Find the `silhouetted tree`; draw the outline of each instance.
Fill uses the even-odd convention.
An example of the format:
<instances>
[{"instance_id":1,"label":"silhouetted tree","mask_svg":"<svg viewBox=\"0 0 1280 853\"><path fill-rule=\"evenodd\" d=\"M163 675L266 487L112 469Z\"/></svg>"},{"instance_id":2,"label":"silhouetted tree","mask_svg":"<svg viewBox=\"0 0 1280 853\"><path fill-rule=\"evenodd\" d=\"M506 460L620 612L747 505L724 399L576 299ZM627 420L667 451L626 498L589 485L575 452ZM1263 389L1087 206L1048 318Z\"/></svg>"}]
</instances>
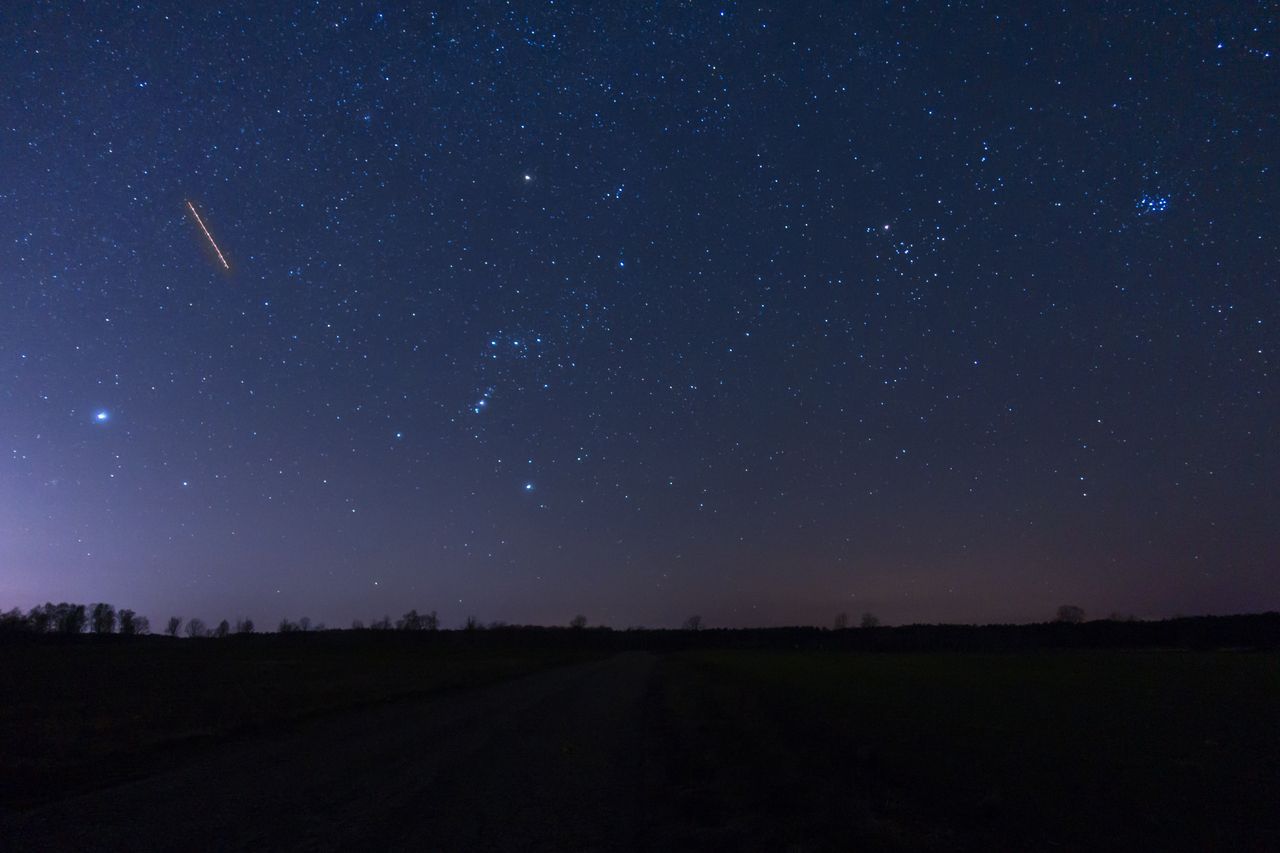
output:
<instances>
[{"instance_id":1,"label":"silhouetted tree","mask_svg":"<svg viewBox=\"0 0 1280 853\"><path fill-rule=\"evenodd\" d=\"M150 634L150 627L149 618L145 616L134 616L134 634L140 636Z\"/></svg>"},{"instance_id":2,"label":"silhouetted tree","mask_svg":"<svg viewBox=\"0 0 1280 853\"><path fill-rule=\"evenodd\" d=\"M833 628L836 630L843 630L848 628L850 623L850 618L848 612L841 612L836 615L833 624Z\"/></svg>"},{"instance_id":3,"label":"silhouetted tree","mask_svg":"<svg viewBox=\"0 0 1280 853\"><path fill-rule=\"evenodd\" d=\"M1056 621L1071 624L1079 624L1083 622L1085 617L1085 613L1083 609L1075 605L1062 605L1057 610Z\"/></svg>"},{"instance_id":4,"label":"silhouetted tree","mask_svg":"<svg viewBox=\"0 0 1280 853\"><path fill-rule=\"evenodd\" d=\"M295 632L299 630L298 626L287 618L282 618L277 629L279 633L286 633Z\"/></svg>"},{"instance_id":5,"label":"silhouetted tree","mask_svg":"<svg viewBox=\"0 0 1280 853\"><path fill-rule=\"evenodd\" d=\"M875 628L880 626L880 619L873 614L869 613L864 613L861 618L860 625L863 628Z\"/></svg>"},{"instance_id":6,"label":"silhouetted tree","mask_svg":"<svg viewBox=\"0 0 1280 853\"><path fill-rule=\"evenodd\" d=\"M123 635L133 635L137 633L137 624L136 613L131 609L123 608L118 611L117 617L118 621L119 633Z\"/></svg>"},{"instance_id":7,"label":"silhouetted tree","mask_svg":"<svg viewBox=\"0 0 1280 853\"><path fill-rule=\"evenodd\" d=\"M690 631L700 631L703 627L703 621L701 615L692 615L686 619L683 625L683 630Z\"/></svg>"},{"instance_id":8,"label":"silhouetted tree","mask_svg":"<svg viewBox=\"0 0 1280 853\"><path fill-rule=\"evenodd\" d=\"M482 626L478 618L473 615L466 616L466 619L464 625L464 630L471 631L481 630Z\"/></svg>"},{"instance_id":9,"label":"silhouetted tree","mask_svg":"<svg viewBox=\"0 0 1280 853\"><path fill-rule=\"evenodd\" d=\"M202 620L198 618L193 618L188 621L185 629L188 637L193 638L205 637L209 633Z\"/></svg>"},{"instance_id":10,"label":"silhouetted tree","mask_svg":"<svg viewBox=\"0 0 1280 853\"><path fill-rule=\"evenodd\" d=\"M569 625L571 629L580 630L586 628L588 621L584 614L578 614L570 621Z\"/></svg>"},{"instance_id":11,"label":"silhouetted tree","mask_svg":"<svg viewBox=\"0 0 1280 853\"><path fill-rule=\"evenodd\" d=\"M243 618L237 620L235 627L235 634L250 634L254 633L255 627L254 623L252 619Z\"/></svg>"},{"instance_id":12,"label":"silhouetted tree","mask_svg":"<svg viewBox=\"0 0 1280 853\"><path fill-rule=\"evenodd\" d=\"M223 619L214 630L214 636L218 638L225 638L230 634L231 628L230 624L227 619Z\"/></svg>"},{"instance_id":13,"label":"silhouetted tree","mask_svg":"<svg viewBox=\"0 0 1280 853\"><path fill-rule=\"evenodd\" d=\"M422 617L422 626L424 630L433 631L439 630L439 618L436 611L434 610Z\"/></svg>"},{"instance_id":14,"label":"silhouetted tree","mask_svg":"<svg viewBox=\"0 0 1280 853\"><path fill-rule=\"evenodd\" d=\"M351 624L351 630L363 630L365 626L362 620L358 619L354 619Z\"/></svg>"},{"instance_id":15,"label":"silhouetted tree","mask_svg":"<svg viewBox=\"0 0 1280 853\"><path fill-rule=\"evenodd\" d=\"M27 618L19 608L15 607L10 610L0 615L0 631L8 633L21 632L30 630L30 625Z\"/></svg>"},{"instance_id":16,"label":"silhouetted tree","mask_svg":"<svg viewBox=\"0 0 1280 853\"><path fill-rule=\"evenodd\" d=\"M50 633L61 633L63 630L62 623L65 605L57 605L51 602L46 602L41 609L46 621L46 631Z\"/></svg>"},{"instance_id":17,"label":"silhouetted tree","mask_svg":"<svg viewBox=\"0 0 1280 853\"><path fill-rule=\"evenodd\" d=\"M371 630L391 630L393 626L389 616L385 615L382 619L373 621L370 625Z\"/></svg>"},{"instance_id":18,"label":"silhouetted tree","mask_svg":"<svg viewBox=\"0 0 1280 853\"><path fill-rule=\"evenodd\" d=\"M30 610L27 616L27 620L30 630L37 633L46 633L51 630L52 622L52 614L49 609L52 605L41 606L37 605Z\"/></svg>"},{"instance_id":19,"label":"silhouetted tree","mask_svg":"<svg viewBox=\"0 0 1280 853\"><path fill-rule=\"evenodd\" d=\"M298 620L297 627L299 631L304 632L311 630L311 621L309 617L304 616Z\"/></svg>"},{"instance_id":20,"label":"silhouetted tree","mask_svg":"<svg viewBox=\"0 0 1280 853\"><path fill-rule=\"evenodd\" d=\"M415 609L410 609L401 619L397 620L396 625L397 629L402 630L415 631L423 629L422 618Z\"/></svg>"},{"instance_id":21,"label":"silhouetted tree","mask_svg":"<svg viewBox=\"0 0 1280 853\"><path fill-rule=\"evenodd\" d=\"M71 635L82 633L86 629L88 621L86 605L65 603L64 602L54 606L54 627L60 634Z\"/></svg>"},{"instance_id":22,"label":"silhouetted tree","mask_svg":"<svg viewBox=\"0 0 1280 853\"><path fill-rule=\"evenodd\" d=\"M110 634L115 632L117 617L115 608L108 603L95 603L90 607L92 631L97 634Z\"/></svg>"},{"instance_id":23,"label":"silhouetted tree","mask_svg":"<svg viewBox=\"0 0 1280 853\"><path fill-rule=\"evenodd\" d=\"M177 637L183 625L183 619L180 617L171 617L166 624L165 634L171 637Z\"/></svg>"}]
</instances>

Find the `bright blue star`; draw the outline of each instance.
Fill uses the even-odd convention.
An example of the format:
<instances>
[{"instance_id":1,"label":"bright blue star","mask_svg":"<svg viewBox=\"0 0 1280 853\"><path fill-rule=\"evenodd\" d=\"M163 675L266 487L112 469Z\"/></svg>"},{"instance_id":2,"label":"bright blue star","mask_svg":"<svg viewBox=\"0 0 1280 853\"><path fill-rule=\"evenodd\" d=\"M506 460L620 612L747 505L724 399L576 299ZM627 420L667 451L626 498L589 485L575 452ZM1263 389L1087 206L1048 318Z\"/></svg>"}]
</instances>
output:
<instances>
[{"instance_id":1,"label":"bright blue star","mask_svg":"<svg viewBox=\"0 0 1280 853\"><path fill-rule=\"evenodd\" d=\"M529 492L533 491L535 487L533 482L526 482L523 487L524 491Z\"/></svg>"},{"instance_id":2,"label":"bright blue star","mask_svg":"<svg viewBox=\"0 0 1280 853\"><path fill-rule=\"evenodd\" d=\"M107 423L110 419L110 413L106 410L99 410L94 413L93 418L94 422L99 423Z\"/></svg>"}]
</instances>

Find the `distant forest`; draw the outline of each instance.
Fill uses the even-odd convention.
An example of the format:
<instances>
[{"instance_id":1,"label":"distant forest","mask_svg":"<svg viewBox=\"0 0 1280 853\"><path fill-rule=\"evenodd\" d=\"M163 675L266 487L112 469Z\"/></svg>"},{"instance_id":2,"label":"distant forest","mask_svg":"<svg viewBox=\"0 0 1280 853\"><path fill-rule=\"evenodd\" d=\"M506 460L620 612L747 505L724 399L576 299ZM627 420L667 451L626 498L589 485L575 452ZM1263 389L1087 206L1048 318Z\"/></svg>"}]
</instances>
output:
<instances>
[{"instance_id":1,"label":"distant forest","mask_svg":"<svg viewBox=\"0 0 1280 853\"><path fill-rule=\"evenodd\" d=\"M539 644L572 642L601 647L662 649L696 647L816 649L897 652L945 650L966 651L1013 651L1056 648L1280 649L1280 613L1185 617L1154 621L1116 616L1088 621L1079 607L1064 605L1050 622L1023 624L917 624L885 627L871 614L864 614L855 628L846 614L837 614L830 628L802 626L777 628L707 628L700 616L690 616L679 629L592 627L581 614L562 627L486 623L469 616L459 629L443 629L437 613L411 610L395 620L385 616L366 625L357 619L349 629L332 629L306 618L281 620L273 634L333 638L385 634L460 638L484 633L487 642ZM149 620L134 611L105 603L79 604L62 602L39 605L26 612L16 608L0 613L0 638L143 637L152 633ZM159 632L170 639L245 638L257 632L252 619L223 620L211 628L198 618L171 617Z\"/></svg>"}]
</instances>

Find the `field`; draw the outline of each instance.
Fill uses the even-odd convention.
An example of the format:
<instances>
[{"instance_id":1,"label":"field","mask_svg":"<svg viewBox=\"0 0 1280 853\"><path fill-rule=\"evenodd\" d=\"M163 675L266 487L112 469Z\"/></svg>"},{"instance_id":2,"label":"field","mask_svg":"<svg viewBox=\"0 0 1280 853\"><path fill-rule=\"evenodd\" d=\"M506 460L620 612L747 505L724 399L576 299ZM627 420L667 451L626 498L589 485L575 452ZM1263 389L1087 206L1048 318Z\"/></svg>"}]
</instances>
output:
<instances>
[{"instance_id":1,"label":"field","mask_svg":"<svg viewBox=\"0 0 1280 853\"><path fill-rule=\"evenodd\" d=\"M792 849L1280 849L1280 657L1273 653L1117 652L1039 652L1001 655L797 653L718 651L674 655L666 663L662 699L677 762L671 776L683 815L700 828L689 838L717 848Z\"/></svg>"},{"instance_id":2,"label":"field","mask_svg":"<svg viewBox=\"0 0 1280 853\"><path fill-rule=\"evenodd\" d=\"M206 749L224 739L267 736L309 717L490 683L546 667L585 659L593 653L577 649L497 642L465 642L457 635L337 632L325 635L231 637L224 640L174 640L166 637L77 639L0 644L0 756L4 757L0 783L0 807L23 806L144 775L181 762L187 753Z\"/></svg>"},{"instance_id":3,"label":"field","mask_svg":"<svg viewBox=\"0 0 1280 853\"><path fill-rule=\"evenodd\" d=\"M867 652L838 647L869 636L800 631L761 634L532 630L463 632L338 632L200 640L157 638L37 638L0 644L0 849L133 849L141 825L155 838L220 838L223 849L399 848L429 837L452 849L523 849L824 851L829 850L1276 850L1280 839L1280 652L1264 651L1046 649L1009 652Z\"/></svg>"}]
</instances>

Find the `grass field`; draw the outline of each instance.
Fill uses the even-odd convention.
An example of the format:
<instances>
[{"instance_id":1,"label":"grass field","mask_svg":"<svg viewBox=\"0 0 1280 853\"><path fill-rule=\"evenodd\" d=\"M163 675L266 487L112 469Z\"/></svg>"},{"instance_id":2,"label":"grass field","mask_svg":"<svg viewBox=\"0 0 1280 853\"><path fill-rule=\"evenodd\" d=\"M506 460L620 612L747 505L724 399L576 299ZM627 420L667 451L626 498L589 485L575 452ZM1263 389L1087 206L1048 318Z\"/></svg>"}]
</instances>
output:
<instances>
[{"instance_id":1,"label":"grass field","mask_svg":"<svg viewBox=\"0 0 1280 853\"><path fill-rule=\"evenodd\" d=\"M35 642L0 645L0 764L0 807L20 807L151 772L181 758L185 751L226 737L264 733L310 716L449 689L481 685L550 666L584 659L594 654L582 650L522 647L517 644L459 644L416 633L356 634L343 632L327 635L233 637L221 640L176 640L160 637L101 642L89 636L74 642Z\"/></svg>"},{"instance_id":2,"label":"grass field","mask_svg":"<svg viewBox=\"0 0 1280 853\"><path fill-rule=\"evenodd\" d=\"M987 849L1280 850L1280 656L1273 653L1113 652L875 655L846 653L724 651L677 654L665 661L660 702L672 744L671 784L676 788L683 819L703 828L687 842L729 849Z\"/></svg>"},{"instance_id":3,"label":"grass field","mask_svg":"<svg viewBox=\"0 0 1280 853\"><path fill-rule=\"evenodd\" d=\"M600 717L605 728L624 718L654 770L654 781L633 787L665 849L814 851L833 850L1280 850L1280 652L1032 651L1001 653L875 653L833 650L725 649L671 650L670 644L648 676L636 708L617 707ZM609 656L632 646L704 642L707 637L564 632L337 632L199 640L152 638L41 638L0 644L0 811L21 809L186 763L231 741L289 732L306 718L490 683L556 665ZM572 710L539 706L552 718Z\"/></svg>"}]
</instances>

